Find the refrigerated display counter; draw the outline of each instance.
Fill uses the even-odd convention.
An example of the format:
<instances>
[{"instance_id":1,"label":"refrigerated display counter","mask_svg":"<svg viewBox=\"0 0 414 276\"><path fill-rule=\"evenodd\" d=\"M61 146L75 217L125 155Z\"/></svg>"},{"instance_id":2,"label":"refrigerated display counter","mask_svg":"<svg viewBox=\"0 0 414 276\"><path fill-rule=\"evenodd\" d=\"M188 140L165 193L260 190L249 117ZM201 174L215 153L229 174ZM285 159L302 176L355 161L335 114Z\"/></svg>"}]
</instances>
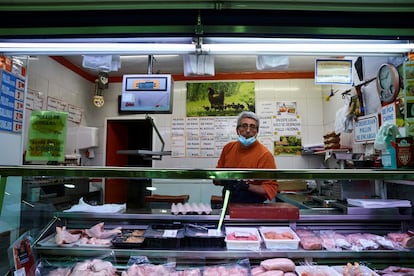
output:
<instances>
[{"instance_id":1,"label":"refrigerated display counter","mask_svg":"<svg viewBox=\"0 0 414 276\"><path fill-rule=\"evenodd\" d=\"M57 226L65 226L72 229L86 229L98 223L105 223L105 228L109 229L119 227L127 228L158 223L180 223L184 224L191 223L216 225L220 216L220 210L214 210L210 215L173 215L169 209L145 209L141 210L127 210L126 212L113 214L56 212L35 239L33 247L38 257L50 261L85 259L111 254L115 257L118 266L125 266L131 256L143 255L158 263L172 261L182 264L207 264L249 258L253 265L264 259L278 257L290 258L298 263L339 264L350 262L363 262L379 268L389 265L413 266L414 250L403 248L398 249L346 250L306 250L302 248L283 250L267 249L262 243L259 249L251 250L230 250L225 247L194 247L190 245L173 247L153 247L119 248L112 246L61 246L45 243L45 238L53 236ZM321 180L325 179L346 180L368 180L375 181L375 187L379 195L384 193L384 181L403 181L404 185L410 185L414 179L414 171L404 170L387 170L353 169L339 170L331 169L295 170L184 169L158 169L131 167L91 167L14 166L10 167L0 167L1 185L4 190L8 176L91 177L114 178L159 179L303 179ZM334 231L345 234L352 233L373 233L379 235L395 232L406 232L413 227L413 214L410 208L400 212L400 208L386 208L379 212L366 212L349 214L335 208L300 208L299 219L270 219L232 218L227 214L224 219L223 227L289 227L294 230L303 229L313 231Z\"/></svg>"}]
</instances>

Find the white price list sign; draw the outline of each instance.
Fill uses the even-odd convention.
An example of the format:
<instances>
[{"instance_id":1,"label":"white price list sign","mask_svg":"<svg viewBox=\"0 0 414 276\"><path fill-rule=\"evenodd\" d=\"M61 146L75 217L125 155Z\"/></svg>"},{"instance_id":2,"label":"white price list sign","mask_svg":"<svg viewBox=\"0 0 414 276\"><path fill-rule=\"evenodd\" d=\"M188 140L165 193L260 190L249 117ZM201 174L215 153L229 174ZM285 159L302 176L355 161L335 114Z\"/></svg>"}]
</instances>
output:
<instances>
[{"instance_id":1,"label":"white price list sign","mask_svg":"<svg viewBox=\"0 0 414 276\"><path fill-rule=\"evenodd\" d=\"M355 124L354 136L355 142L356 143L366 143L370 142L372 143L375 141L376 135L378 131L378 116L375 114L371 115L370 115L358 117L358 119Z\"/></svg>"}]
</instances>

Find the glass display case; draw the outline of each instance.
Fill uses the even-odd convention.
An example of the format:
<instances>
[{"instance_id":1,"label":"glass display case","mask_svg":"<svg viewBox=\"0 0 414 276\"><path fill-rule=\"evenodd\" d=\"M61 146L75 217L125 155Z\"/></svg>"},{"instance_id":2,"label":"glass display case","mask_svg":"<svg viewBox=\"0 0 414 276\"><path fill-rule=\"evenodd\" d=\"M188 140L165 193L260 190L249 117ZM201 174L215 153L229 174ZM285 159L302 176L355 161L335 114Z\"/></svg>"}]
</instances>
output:
<instances>
[{"instance_id":1,"label":"glass display case","mask_svg":"<svg viewBox=\"0 0 414 276\"><path fill-rule=\"evenodd\" d=\"M181 265L196 264L212 264L248 258L253 266L264 259L280 257L289 258L298 263L339 264L358 261L371 264L375 267L383 267L390 264L401 265L412 265L414 250L405 248L394 249L380 248L373 250L348 249L344 250L329 250L325 248L306 250L300 246L294 249L268 249L263 242L258 249L252 250L246 249L232 250L223 246L212 246L208 243L192 247L192 242L169 246L147 246L118 247L113 245L105 246L61 246L55 243L47 243L47 239L53 240L56 233L56 227L64 226L70 229L88 229L101 223L105 223L105 229L135 229L139 226L150 227L155 224L166 225L180 225L184 227L189 224L217 226L221 215L221 209L214 209L208 214L173 214L170 208L155 208L127 209L121 213L66 212L50 208L49 212L43 216L45 222L34 229L29 221L22 220L18 230L12 229L16 239L30 228L33 239L33 248L38 258L49 262L72 261L110 255L116 260L117 267L124 268L132 256L145 256L155 263L163 263L171 261ZM108 179L267 179L287 180L292 179L323 181L346 181L355 184L356 190L361 180L373 181L373 188L376 198L386 200L389 193L401 199L407 199L392 190L393 185L403 185L411 188L414 180L414 171L404 170L340 169L282 170L200 169L160 169L133 167L75 167L53 166L26 166L0 166L1 184L1 191L7 190L8 178L23 177L47 177L71 179L99 178ZM277 219L232 217L229 211L224 215L223 228L230 227L288 227L294 231L303 230L316 232L333 231L344 234L359 233L370 233L382 236L392 233L407 233L413 226L414 220L411 206L400 207L386 206L376 209L353 206L352 212L346 208L338 208L330 204L314 207L305 206L283 194L284 197L278 197L275 203L282 201L298 208L299 217ZM7 215L7 209L3 203L6 193L2 193L2 221ZM22 205L32 204L32 198L21 195ZM27 209L21 207L21 217L27 217Z\"/></svg>"}]
</instances>

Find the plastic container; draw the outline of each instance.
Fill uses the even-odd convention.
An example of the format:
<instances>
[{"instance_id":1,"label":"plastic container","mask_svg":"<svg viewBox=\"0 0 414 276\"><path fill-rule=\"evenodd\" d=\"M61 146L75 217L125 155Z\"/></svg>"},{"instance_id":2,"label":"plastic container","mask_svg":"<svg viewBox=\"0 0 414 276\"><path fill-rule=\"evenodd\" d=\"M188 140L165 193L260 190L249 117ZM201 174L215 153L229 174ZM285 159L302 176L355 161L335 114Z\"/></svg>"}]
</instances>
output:
<instances>
[{"instance_id":1,"label":"plastic container","mask_svg":"<svg viewBox=\"0 0 414 276\"><path fill-rule=\"evenodd\" d=\"M142 247L143 244L145 239L144 236L146 229L147 228L143 229L122 229L122 233L114 237L111 242L112 242L113 247L118 248L138 248Z\"/></svg>"},{"instance_id":2,"label":"plastic container","mask_svg":"<svg viewBox=\"0 0 414 276\"><path fill-rule=\"evenodd\" d=\"M154 224L149 227L145 232L144 236L145 240L144 243L144 247L148 248L161 249L168 249L179 248L181 244L181 241L184 237L184 225L180 223L169 223L167 224Z\"/></svg>"},{"instance_id":3,"label":"plastic container","mask_svg":"<svg viewBox=\"0 0 414 276\"><path fill-rule=\"evenodd\" d=\"M300 239L294 231L289 227L260 227L259 230L265 245L267 249L297 249L299 245Z\"/></svg>"},{"instance_id":4,"label":"plastic container","mask_svg":"<svg viewBox=\"0 0 414 276\"><path fill-rule=\"evenodd\" d=\"M182 247L190 247L195 248L193 247L202 248L224 248L226 244L224 240L225 236L223 230L217 231L217 226L212 224L186 224L185 228L184 237L182 241Z\"/></svg>"},{"instance_id":5,"label":"plastic container","mask_svg":"<svg viewBox=\"0 0 414 276\"><path fill-rule=\"evenodd\" d=\"M226 227L225 230L226 235L225 239L227 250L260 250L261 246L262 240L259 233L257 228L241 227Z\"/></svg>"}]
</instances>

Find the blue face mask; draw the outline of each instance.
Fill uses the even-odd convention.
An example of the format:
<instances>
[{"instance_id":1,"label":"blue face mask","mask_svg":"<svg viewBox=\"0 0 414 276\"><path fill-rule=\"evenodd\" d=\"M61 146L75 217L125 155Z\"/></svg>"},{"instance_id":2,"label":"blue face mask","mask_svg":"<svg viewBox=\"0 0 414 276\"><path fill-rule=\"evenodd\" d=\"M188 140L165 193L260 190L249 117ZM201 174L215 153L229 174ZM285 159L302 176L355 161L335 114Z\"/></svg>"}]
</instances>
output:
<instances>
[{"instance_id":1,"label":"blue face mask","mask_svg":"<svg viewBox=\"0 0 414 276\"><path fill-rule=\"evenodd\" d=\"M245 136L239 135L238 139L241 144L246 147L250 146L251 145L256 141L256 137L255 136L248 138L243 137Z\"/></svg>"}]
</instances>

